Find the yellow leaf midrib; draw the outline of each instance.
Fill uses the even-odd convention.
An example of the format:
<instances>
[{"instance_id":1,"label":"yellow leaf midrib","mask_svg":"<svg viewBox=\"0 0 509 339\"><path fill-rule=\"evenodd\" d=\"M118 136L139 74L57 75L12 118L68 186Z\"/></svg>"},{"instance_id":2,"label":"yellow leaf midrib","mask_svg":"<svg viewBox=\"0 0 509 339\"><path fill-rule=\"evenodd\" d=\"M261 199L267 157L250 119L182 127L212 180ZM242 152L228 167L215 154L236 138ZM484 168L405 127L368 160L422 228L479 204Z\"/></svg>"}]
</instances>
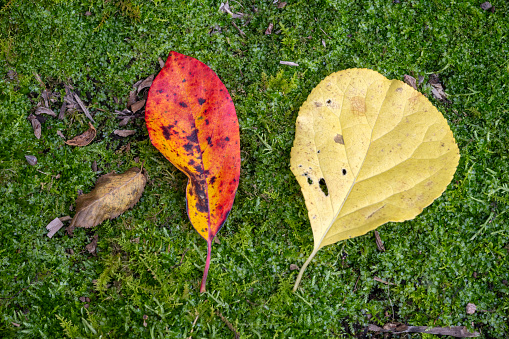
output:
<instances>
[{"instance_id":1,"label":"yellow leaf midrib","mask_svg":"<svg viewBox=\"0 0 509 339\"><path fill-rule=\"evenodd\" d=\"M387 99L387 93L390 89L395 80L393 80L385 93L384 100L382 101L378 110L378 114L374 123L371 129L371 134L369 144L367 149L363 160L346 195L337 212L332 219L326 229L323 233L318 243L315 243L315 249L321 248L321 245L329 232L330 228L332 227L341 211L344 205L348 199L353 188L357 182L357 179L362 169L372 144L373 140L372 141L373 132L380 116L380 110L384 103ZM345 92L342 99L341 110L343 110L344 101L346 96ZM351 167L350 160L347 155L347 159L350 169ZM328 199L332 205L332 200L329 193ZM377 81L373 81L368 87L368 91L370 86L374 84ZM403 120L403 114L402 117L396 126ZM351 79L348 84L347 89L351 84ZM406 107L408 101L405 101L405 109ZM340 116L338 118L341 127ZM366 118L366 122L369 126L369 123ZM391 132L389 130L386 134ZM313 132L314 130L314 124L313 126ZM320 160L318 157L318 163ZM395 129L393 128L391 131Z\"/></svg>"}]
</instances>

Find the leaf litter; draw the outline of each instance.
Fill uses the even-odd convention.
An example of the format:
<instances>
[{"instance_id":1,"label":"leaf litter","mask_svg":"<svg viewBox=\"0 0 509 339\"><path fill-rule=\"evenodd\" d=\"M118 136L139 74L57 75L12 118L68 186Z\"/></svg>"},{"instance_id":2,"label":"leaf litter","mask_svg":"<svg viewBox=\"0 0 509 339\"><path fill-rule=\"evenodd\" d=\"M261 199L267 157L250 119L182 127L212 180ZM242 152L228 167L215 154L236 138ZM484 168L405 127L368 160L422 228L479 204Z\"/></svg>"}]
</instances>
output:
<instances>
[{"instance_id":1,"label":"leaf litter","mask_svg":"<svg viewBox=\"0 0 509 339\"><path fill-rule=\"evenodd\" d=\"M107 219L112 219L117 217L135 205L139 200L144 190L147 180L143 170L136 167L134 167L121 174L111 172L102 176L98 179L94 188L90 193L79 196L76 201L76 213L66 231L71 235L76 227L90 228L98 225Z\"/></svg>"},{"instance_id":2,"label":"leaf litter","mask_svg":"<svg viewBox=\"0 0 509 339\"><path fill-rule=\"evenodd\" d=\"M89 122L89 129L80 135L77 136L70 140L65 141L66 144L71 146L75 146L82 147L87 145L91 143L94 139L97 133L97 132L93 125Z\"/></svg>"}]
</instances>

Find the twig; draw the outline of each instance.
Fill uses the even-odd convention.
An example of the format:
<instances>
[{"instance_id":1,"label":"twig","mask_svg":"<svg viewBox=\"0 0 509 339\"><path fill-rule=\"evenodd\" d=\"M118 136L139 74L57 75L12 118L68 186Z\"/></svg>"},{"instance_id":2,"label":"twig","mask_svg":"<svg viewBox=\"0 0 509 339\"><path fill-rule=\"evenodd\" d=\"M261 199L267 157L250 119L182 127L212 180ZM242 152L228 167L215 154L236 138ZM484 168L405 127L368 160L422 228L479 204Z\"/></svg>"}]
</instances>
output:
<instances>
[{"instance_id":1,"label":"twig","mask_svg":"<svg viewBox=\"0 0 509 339\"><path fill-rule=\"evenodd\" d=\"M280 64L284 65L293 66L298 66L300 65L294 62L286 61L280 61Z\"/></svg>"},{"instance_id":2,"label":"twig","mask_svg":"<svg viewBox=\"0 0 509 339\"><path fill-rule=\"evenodd\" d=\"M374 233L377 246L378 250L382 252L385 252L385 249L382 241L378 232L375 229Z\"/></svg>"},{"instance_id":3,"label":"twig","mask_svg":"<svg viewBox=\"0 0 509 339\"><path fill-rule=\"evenodd\" d=\"M236 22L231 21L231 23L239 32L241 36L245 36L245 33L234 23Z\"/></svg>"},{"instance_id":4,"label":"twig","mask_svg":"<svg viewBox=\"0 0 509 339\"><path fill-rule=\"evenodd\" d=\"M216 313L227 326L234 334L234 338L236 339L240 338L240 336L239 334L231 323L217 310L216 309Z\"/></svg>"},{"instance_id":5,"label":"twig","mask_svg":"<svg viewBox=\"0 0 509 339\"><path fill-rule=\"evenodd\" d=\"M173 269L182 265L183 260L186 253L189 249L190 248L186 248L183 253L181 257L181 259L179 263L180 264L175 265L171 267L169 268L172 269Z\"/></svg>"},{"instance_id":6,"label":"twig","mask_svg":"<svg viewBox=\"0 0 509 339\"><path fill-rule=\"evenodd\" d=\"M189 339L193 338L192 337L192 333L194 332L194 326L195 326L197 321L199 317L199 314L197 314L192 324L192 326L190 334L191 334L188 338Z\"/></svg>"},{"instance_id":7,"label":"twig","mask_svg":"<svg viewBox=\"0 0 509 339\"><path fill-rule=\"evenodd\" d=\"M403 324L395 323L388 323L382 328L372 324L368 324L367 331L379 332L396 334L409 333L424 333L438 335L447 335L462 338L477 337L481 334L477 332L470 333L465 326L441 327L415 326L408 326Z\"/></svg>"},{"instance_id":8,"label":"twig","mask_svg":"<svg viewBox=\"0 0 509 339\"><path fill-rule=\"evenodd\" d=\"M14 298L22 292L27 289L32 285L38 282L38 274L37 272L35 280L31 282L30 283L27 287L23 288L13 295L14 296L8 297L1 297L0 299L3 300L13 299Z\"/></svg>"}]
</instances>

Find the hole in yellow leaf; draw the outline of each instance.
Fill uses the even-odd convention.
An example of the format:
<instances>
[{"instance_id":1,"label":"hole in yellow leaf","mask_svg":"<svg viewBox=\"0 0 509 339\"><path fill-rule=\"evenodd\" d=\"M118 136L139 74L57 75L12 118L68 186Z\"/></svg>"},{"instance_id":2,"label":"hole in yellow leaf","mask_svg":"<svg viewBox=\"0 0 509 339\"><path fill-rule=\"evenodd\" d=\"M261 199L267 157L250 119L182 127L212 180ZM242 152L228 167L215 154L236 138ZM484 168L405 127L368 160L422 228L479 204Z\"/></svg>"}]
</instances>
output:
<instances>
[{"instance_id":1,"label":"hole in yellow leaf","mask_svg":"<svg viewBox=\"0 0 509 339\"><path fill-rule=\"evenodd\" d=\"M320 188L325 195L326 196L328 196L329 192L328 194L328 189L325 181L324 178L321 178L319 182Z\"/></svg>"},{"instance_id":2,"label":"hole in yellow leaf","mask_svg":"<svg viewBox=\"0 0 509 339\"><path fill-rule=\"evenodd\" d=\"M347 174L347 170L346 169L342 169L342 174L345 175Z\"/></svg>"},{"instance_id":3,"label":"hole in yellow leaf","mask_svg":"<svg viewBox=\"0 0 509 339\"><path fill-rule=\"evenodd\" d=\"M313 180L311 178L307 178L309 179L307 180L309 185L313 184Z\"/></svg>"}]
</instances>

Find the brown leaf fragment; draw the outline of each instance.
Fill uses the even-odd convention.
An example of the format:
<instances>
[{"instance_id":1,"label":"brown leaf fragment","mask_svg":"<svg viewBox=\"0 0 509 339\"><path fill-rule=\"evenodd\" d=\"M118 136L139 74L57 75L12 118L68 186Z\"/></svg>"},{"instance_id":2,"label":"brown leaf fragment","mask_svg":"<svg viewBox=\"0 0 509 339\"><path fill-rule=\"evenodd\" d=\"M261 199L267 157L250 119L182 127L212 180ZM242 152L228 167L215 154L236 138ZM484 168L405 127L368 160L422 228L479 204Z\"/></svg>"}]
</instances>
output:
<instances>
[{"instance_id":1,"label":"brown leaf fragment","mask_svg":"<svg viewBox=\"0 0 509 339\"><path fill-rule=\"evenodd\" d=\"M326 48L326 44L324 39L321 40L321 41L324 48Z\"/></svg>"},{"instance_id":2,"label":"brown leaf fragment","mask_svg":"<svg viewBox=\"0 0 509 339\"><path fill-rule=\"evenodd\" d=\"M137 89L137 94L145 88L147 88L151 86L154 79L154 74L152 74L142 81L140 85L139 85Z\"/></svg>"},{"instance_id":3,"label":"brown leaf fragment","mask_svg":"<svg viewBox=\"0 0 509 339\"><path fill-rule=\"evenodd\" d=\"M41 124L37 118L32 114L26 118L30 121L35 135L37 139L40 139L41 137Z\"/></svg>"},{"instance_id":4,"label":"brown leaf fragment","mask_svg":"<svg viewBox=\"0 0 509 339\"><path fill-rule=\"evenodd\" d=\"M417 89L416 79L413 77L409 75L404 75L404 82L415 89L416 91Z\"/></svg>"},{"instance_id":5,"label":"brown leaf fragment","mask_svg":"<svg viewBox=\"0 0 509 339\"><path fill-rule=\"evenodd\" d=\"M469 332L465 326L441 327L415 326L406 325L398 323L396 324L392 324L388 323L383 328L373 324L369 324L366 329L368 331L388 333L398 334L407 333L424 333L438 335L445 335L462 338L477 337L481 334L478 332ZM402 329L405 328L404 330L398 331L398 329Z\"/></svg>"},{"instance_id":6,"label":"brown leaf fragment","mask_svg":"<svg viewBox=\"0 0 509 339\"><path fill-rule=\"evenodd\" d=\"M45 88L46 87L44 83L38 74L34 72L34 75L36 79L39 83L41 86L41 87Z\"/></svg>"},{"instance_id":7,"label":"brown leaf fragment","mask_svg":"<svg viewBox=\"0 0 509 339\"><path fill-rule=\"evenodd\" d=\"M121 137L126 137L132 135L136 133L136 130L116 130L112 133Z\"/></svg>"},{"instance_id":8,"label":"brown leaf fragment","mask_svg":"<svg viewBox=\"0 0 509 339\"><path fill-rule=\"evenodd\" d=\"M91 16L92 14L90 11L86 11L85 14L85 16Z\"/></svg>"},{"instance_id":9,"label":"brown leaf fragment","mask_svg":"<svg viewBox=\"0 0 509 339\"><path fill-rule=\"evenodd\" d=\"M139 200L143 192L146 182L146 177L141 169L134 167L121 174L111 172L100 177L97 181L94 189L89 193L78 197L76 201L76 213L70 225L71 231L75 227L79 227L90 228L98 225L105 220L115 218L136 204Z\"/></svg>"},{"instance_id":10,"label":"brown leaf fragment","mask_svg":"<svg viewBox=\"0 0 509 339\"><path fill-rule=\"evenodd\" d=\"M294 62L286 61L280 61L280 64L284 65L293 66L298 66L300 65Z\"/></svg>"},{"instance_id":11,"label":"brown leaf fragment","mask_svg":"<svg viewBox=\"0 0 509 339\"><path fill-rule=\"evenodd\" d=\"M50 238L52 238L60 229L63 225L62 221L58 218L56 218L50 222L46 227L49 232L48 232L47 236Z\"/></svg>"},{"instance_id":12,"label":"brown leaf fragment","mask_svg":"<svg viewBox=\"0 0 509 339\"><path fill-rule=\"evenodd\" d=\"M82 147L87 145L91 143L95 137L97 132L93 125L89 122L89 129L80 135L77 136L70 140L67 140L65 143L71 146L78 146Z\"/></svg>"},{"instance_id":13,"label":"brown leaf fragment","mask_svg":"<svg viewBox=\"0 0 509 339\"><path fill-rule=\"evenodd\" d=\"M125 126L129 123L130 119L130 117L125 117L127 118L124 118L120 121L119 126L121 127Z\"/></svg>"},{"instance_id":14,"label":"brown leaf fragment","mask_svg":"<svg viewBox=\"0 0 509 339\"><path fill-rule=\"evenodd\" d=\"M396 284L389 282L383 280L375 276L373 279L376 281L380 282L387 285L396 285Z\"/></svg>"},{"instance_id":15,"label":"brown leaf fragment","mask_svg":"<svg viewBox=\"0 0 509 339\"><path fill-rule=\"evenodd\" d=\"M161 57L158 57L158 61L161 69L164 68L165 63L164 62Z\"/></svg>"},{"instance_id":16,"label":"brown leaf fragment","mask_svg":"<svg viewBox=\"0 0 509 339\"><path fill-rule=\"evenodd\" d=\"M476 305L472 303L468 303L466 306L466 313L469 314L474 314L476 311Z\"/></svg>"},{"instance_id":17,"label":"brown leaf fragment","mask_svg":"<svg viewBox=\"0 0 509 339\"><path fill-rule=\"evenodd\" d=\"M137 95L136 90L131 90L127 102L127 108L130 109L133 104L137 101Z\"/></svg>"},{"instance_id":18,"label":"brown leaf fragment","mask_svg":"<svg viewBox=\"0 0 509 339\"><path fill-rule=\"evenodd\" d=\"M140 110L140 109L144 107L146 100L141 100L132 104L131 109L133 113L135 113Z\"/></svg>"},{"instance_id":19,"label":"brown leaf fragment","mask_svg":"<svg viewBox=\"0 0 509 339\"><path fill-rule=\"evenodd\" d=\"M84 302L82 303L86 302L86 297L82 296L83 297L79 297L79 301Z\"/></svg>"},{"instance_id":20,"label":"brown leaf fragment","mask_svg":"<svg viewBox=\"0 0 509 339\"><path fill-rule=\"evenodd\" d=\"M41 94L42 100L43 98L44 107L49 107L49 99L51 95L51 92L49 90L45 89Z\"/></svg>"},{"instance_id":21,"label":"brown leaf fragment","mask_svg":"<svg viewBox=\"0 0 509 339\"><path fill-rule=\"evenodd\" d=\"M34 166L37 164L37 158L35 156L31 155L26 155L25 157L29 165Z\"/></svg>"},{"instance_id":22,"label":"brown leaf fragment","mask_svg":"<svg viewBox=\"0 0 509 339\"><path fill-rule=\"evenodd\" d=\"M87 108L76 93L74 93L74 98L82 110L85 114L87 118L91 120L94 124L95 122L89 112Z\"/></svg>"},{"instance_id":23,"label":"brown leaf fragment","mask_svg":"<svg viewBox=\"0 0 509 339\"><path fill-rule=\"evenodd\" d=\"M423 83L425 78L423 77L425 76L419 75L418 78L418 84L419 86Z\"/></svg>"},{"instance_id":24,"label":"brown leaf fragment","mask_svg":"<svg viewBox=\"0 0 509 339\"><path fill-rule=\"evenodd\" d=\"M378 231L375 230L374 233L377 246L378 250L382 252L385 252L385 249L382 241L378 232Z\"/></svg>"},{"instance_id":25,"label":"brown leaf fragment","mask_svg":"<svg viewBox=\"0 0 509 339\"><path fill-rule=\"evenodd\" d=\"M444 91L442 84L440 83L439 76L436 74L431 74L428 81L431 86L431 90L434 97L438 100L444 102L448 102L447 97L447 96Z\"/></svg>"},{"instance_id":26,"label":"brown leaf fragment","mask_svg":"<svg viewBox=\"0 0 509 339\"><path fill-rule=\"evenodd\" d=\"M64 139L66 139L62 131L58 130L56 131L58 132L56 132L58 136Z\"/></svg>"},{"instance_id":27,"label":"brown leaf fragment","mask_svg":"<svg viewBox=\"0 0 509 339\"><path fill-rule=\"evenodd\" d=\"M36 115L45 114L55 117L56 117L56 113L52 110L48 108L44 107L38 107L35 112Z\"/></svg>"},{"instance_id":28,"label":"brown leaf fragment","mask_svg":"<svg viewBox=\"0 0 509 339\"><path fill-rule=\"evenodd\" d=\"M66 111L67 105L65 99L64 99L62 103L62 105L59 112L58 119L60 120L64 119Z\"/></svg>"},{"instance_id":29,"label":"brown leaf fragment","mask_svg":"<svg viewBox=\"0 0 509 339\"><path fill-rule=\"evenodd\" d=\"M272 32L273 27L273 23L270 23L268 27L265 32L265 35L270 35Z\"/></svg>"},{"instance_id":30,"label":"brown leaf fragment","mask_svg":"<svg viewBox=\"0 0 509 339\"><path fill-rule=\"evenodd\" d=\"M98 168L97 166L97 162L95 159L92 163L91 167L94 172L97 172Z\"/></svg>"},{"instance_id":31,"label":"brown leaf fragment","mask_svg":"<svg viewBox=\"0 0 509 339\"><path fill-rule=\"evenodd\" d=\"M13 322L12 321L12 325L16 327L20 327L21 325L17 323Z\"/></svg>"},{"instance_id":32,"label":"brown leaf fragment","mask_svg":"<svg viewBox=\"0 0 509 339\"><path fill-rule=\"evenodd\" d=\"M287 4L286 2L282 2L278 4L277 7L279 9L280 9L284 8Z\"/></svg>"},{"instance_id":33,"label":"brown leaf fragment","mask_svg":"<svg viewBox=\"0 0 509 339\"><path fill-rule=\"evenodd\" d=\"M218 244L222 244L221 243L218 237L216 237L218 236L214 237L214 243L220 245Z\"/></svg>"},{"instance_id":34,"label":"brown leaf fragment","mask_svg":"<svg viewBox=\"0 0 509 339\"><path fill-rule=\"evenodd\" d=\"M72 219L71 217L67 215L68 216L59 217L60 221L63 222L68 221Z\"/></svg>"},{"instance_id":35,"label":"brown leaf fragment","mask_svg":"<svg viewBox=\"0 0 509 339\"><path fill-rule=\"evenodd\" d=\"M85 249L91 254L95 256L96 254L97 245L98 239L98 234L94 235L92 240L89 244L85 246Z\"/></svg>"},{"instance_id":36,"label":"brown leaf fragment","mask_svg":"<svg viewBox=\"0 0 509 339\"><path fill-rule=\"evenodd\" d=\"M233 19L240 18L244 16L244 14L239 12L237 13L233 13L230 8L228 1L224 2L226 3L221 3L219 9L220 12L227 13L231 15Z\"/></svg>"},{"instance_id":37,"label":"brown leaf fragment","mask_svg":"<svg viewBox=\"0 0 509 339\"><path fill-rule=\"evenodd\" d=\"M291 264L290 266L290 270L292 271L297 270L299 270L299 267L295 264Z\"/></svg>"},{"instance_id":38,"label":"brown leaf fragment","mask_svg":"<svg viewBox=\"0 0 509 339\"><path fill-rule=\"evenodd\" d=\"M481 9L485 10L485 11L489 10L493 7L490 2L485 2L480 5Z\"/></svg>"}]
</instances>

